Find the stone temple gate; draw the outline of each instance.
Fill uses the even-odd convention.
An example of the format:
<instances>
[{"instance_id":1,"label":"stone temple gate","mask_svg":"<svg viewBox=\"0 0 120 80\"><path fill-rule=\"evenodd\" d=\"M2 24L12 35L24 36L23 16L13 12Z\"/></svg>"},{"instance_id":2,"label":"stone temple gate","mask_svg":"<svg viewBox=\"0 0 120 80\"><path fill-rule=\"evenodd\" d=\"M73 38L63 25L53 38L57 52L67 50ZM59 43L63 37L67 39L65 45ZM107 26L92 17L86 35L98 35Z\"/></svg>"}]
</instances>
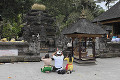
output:
<instances>
[{"instance_id":1,"label":"stone temple gate","mask_svg":"<svg viewBox=\"0 0 120 80\"><path fill-rule=\"evenodd\" d=\"M43 52L54 51L55 49L55 40L56 26L55 28L52 24L54 23L54 18L51 17L53 16L47 15L49 14L45 11L39 10L32 10L25 16L25 20L26 24L24 28L23 29L23 37L25 41L29 42L29 51L32 53L37 53L37 56L41 51L41 53Z\"/></svg>"}]
</instances>

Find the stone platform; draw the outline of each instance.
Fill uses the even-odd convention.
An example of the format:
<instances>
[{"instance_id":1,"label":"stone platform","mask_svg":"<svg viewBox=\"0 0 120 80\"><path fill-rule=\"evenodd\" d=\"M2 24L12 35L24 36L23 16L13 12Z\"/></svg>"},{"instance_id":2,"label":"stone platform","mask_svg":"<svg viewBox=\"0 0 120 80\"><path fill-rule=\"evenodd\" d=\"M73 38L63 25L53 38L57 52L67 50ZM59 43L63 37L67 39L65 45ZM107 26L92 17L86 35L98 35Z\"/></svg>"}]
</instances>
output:
<instances>
[{"instance_id":1,"label":"stone platform","mask_svg":"<svg viewBox=\"0 0 120 80\"><path fill-rule=\"evenodd\" d=\"M0 63L4 63L15 62L39 62L40 60L40 56L36 56L32 55L31 51L30 53L29 50L29 46L27 42L0 42Z\"/></svg>"},{"instance_id":2,"label":"stone platform","mask_svg":"<svg viewBox=\"0 0 120 80\"><path fill-rule=\"evenodd\" d=\"M120 43L116 42L115 43L111 42L107 42L107 47L109 51L109 52L120 53Z\"/></svg>"},{"instance_id":3,"label":"stone platform","mask_svg":"<svg viewBox=\"0 0 120 80\"><path fill-rule=\"evenodd\" d=\"M0 63L8 63L21 62L40 62L41 58L40 56L4 56L0 57Z\"/></svg>"},{"instance_id":4,"label":"stone platform","mask_svg":"<svg viewBox=\"0 0 120 80\"><path fill-rule=\"evenodd\" d=\"M18 55L23 55L28 52L29 46L27 42L0 42L0 50L18 50ZM6 54L6 56L7 56L7 55Z\"/></svg>"}]
</instances>

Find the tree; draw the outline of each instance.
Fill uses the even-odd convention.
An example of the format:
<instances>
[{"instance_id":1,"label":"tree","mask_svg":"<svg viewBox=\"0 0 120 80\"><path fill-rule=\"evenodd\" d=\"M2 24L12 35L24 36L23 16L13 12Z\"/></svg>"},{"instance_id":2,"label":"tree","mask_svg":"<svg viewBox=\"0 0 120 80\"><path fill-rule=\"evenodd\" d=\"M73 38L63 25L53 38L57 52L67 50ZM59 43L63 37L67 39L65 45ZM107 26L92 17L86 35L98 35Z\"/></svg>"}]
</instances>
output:
<instances>
[{"instance_id":1,"label":"tree","mask_svg":"<svg viewBox=\"0 0 120 80\"><path fill-rule=\"evenodd\" d=\"M2 31L1 29L2 33L2 37L5 37L10 38L18 36L18 35L21 31L21 29L23 26L23 21L22 23L23 18L23 14L24 14L30 10L31 9L31 5L35 4L34 3L34 0L0 0L0 15L2 16L3 20L3 28L1 25L2 29L1 27Z\"/></svg>"},{"instance_id":2,"label":"tree","mask_svg":"<svg viewBox=\"0 0 120 80\"><path fill-rule=\"evenodd\" d=\"M105 4L109 10L110 6L110 3L114 3L115 1L119 1L117 0L98 0L96 1L100 3L101 2L106 2L106 4Z\"/></svg>"},{"instance_id":3,"label":"tree","mask_svg":"<svg viewBox=\"0 0 120 80\"><path fill-rule=\"evenodd\" d=\"M95 1L93 0L36 0L36 3L44 4L46 7L46 9L50 15L53 15L56 19L56 23L54 23L58 26L59 26L60 29L64 29L63 28L70 25L76 21L80 16L82 10L85 9L87 16L88 19L91 20L95 17L96 17L104 11L100 6L96 6Z\"/></svg>"},{"instance_id":4,"label":"tree","mask_svg":"<svg viewBox=\"0 0 120 80\"><path fill-rule=\"evenodd\" d=\"M0 0L0 14L1 14L3 18L8 20L8 18L11 22L13 19L13 22L15 18L16 19L19 14L23 14L27 12L31 9L31 5L33 5L34 1L35 0Z\"/></svg>"},{"instance_id":5,"label":"tree","mask_svg":"<svg viewBox=\"0 0 120 80\"><path fill-rule=\"evenodd\" d=\"M21 21L21 15L17 16L18 18L18 22L13 21L12 24L9 20L5 21L4 19L3 24L1 37L4 38L4 37L9 39L14 38L16 38L19 34L21 31L21 27L22 29L23 25Z\"/></svg>"},{"instance_id":6,"label":"tree","mask_svg":"<svg viewBox=\"0 0 120 80\"><path fill-rule=\"evenodd\" d=\"M2 28L1 27L2 31L1 29L2 33L2 37L10 38L18 36L21 31L21 29L23 26L23 21L22 23L23 18L23 14L24 14L30 10L31 10L31 5L35 4L34 3L34 0L0 0L0 15L2 16L3 20L3 26L1 26Z\"/></svg>"}]
</instances>

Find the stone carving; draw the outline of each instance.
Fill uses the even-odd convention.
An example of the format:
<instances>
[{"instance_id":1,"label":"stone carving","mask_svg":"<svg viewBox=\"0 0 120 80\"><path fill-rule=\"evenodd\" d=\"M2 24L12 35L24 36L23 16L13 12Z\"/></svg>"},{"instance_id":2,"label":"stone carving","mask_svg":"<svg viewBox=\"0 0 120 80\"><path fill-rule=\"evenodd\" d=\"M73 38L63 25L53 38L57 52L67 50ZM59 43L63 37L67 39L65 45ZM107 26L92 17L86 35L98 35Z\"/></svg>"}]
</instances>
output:
<instances>
[{"instance_id":1,"label":"stone carving","mask_svg":"<svg viewBox=\"0 0 120 80\"><path fill-rule=\"evenodd\" d=\"M26 42L27 40L29 44L29 48L30 52L34 53L35 55L35 53L39 54L41 50L41 49L45 48L43 49L47 49L48 52L50 49L50 48L54 48L52 49L51 50L54 51L55 45L55 36L56 30L54 26L53 28L54 19L53 20L52 16L48 15L49 14L45 11L37 10L32 10L25 16L25 20L26 24L24 28L23 29L23 37Z\"/></svg>"}]
</instances>

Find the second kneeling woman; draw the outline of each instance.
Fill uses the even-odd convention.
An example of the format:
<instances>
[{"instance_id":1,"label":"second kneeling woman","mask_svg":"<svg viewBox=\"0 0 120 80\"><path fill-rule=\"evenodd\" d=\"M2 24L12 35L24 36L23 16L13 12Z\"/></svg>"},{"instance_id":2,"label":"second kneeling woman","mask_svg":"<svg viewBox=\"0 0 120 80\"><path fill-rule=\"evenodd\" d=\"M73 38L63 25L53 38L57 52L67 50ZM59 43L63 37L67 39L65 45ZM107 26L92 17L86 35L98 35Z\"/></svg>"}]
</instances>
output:
<instances>
[{"instance_id":1,"label":"second kneeling woman","mask_svg":"<svg viewBox=\"0 0 120 80\"><path fill-rule=\"evenodd\" d=\"M69 54L68 57L67 57L63 60L67 60L67 64L65 68L67 72L67 73L71 73L73 70L73 61L74 57L73 59L72 54Z\"/></svg>"}]
</instances>

